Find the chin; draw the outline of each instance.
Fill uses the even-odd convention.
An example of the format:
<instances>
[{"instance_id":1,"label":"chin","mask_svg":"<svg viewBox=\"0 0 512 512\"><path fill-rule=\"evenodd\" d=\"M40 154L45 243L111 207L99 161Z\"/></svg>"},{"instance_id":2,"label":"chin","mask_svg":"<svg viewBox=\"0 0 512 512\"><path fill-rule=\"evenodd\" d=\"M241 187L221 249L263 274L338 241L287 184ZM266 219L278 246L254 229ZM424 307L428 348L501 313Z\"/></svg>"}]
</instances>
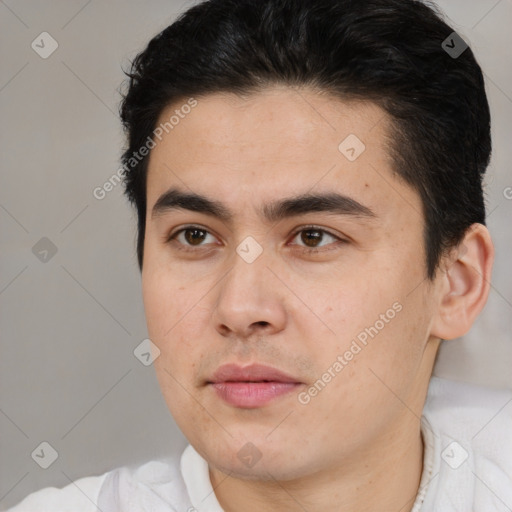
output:
<instances>
[{"instance_id":1,"label":"chin","mask_svg":"<svg viewBox=\"0 0 512 512\"><path fill-rule=\"evenodd\" d=\"M317 466L320 461L311 460L288 444L280 443L270 443L263 440L252 442L231 439L231 443L227 445L216 444L211 446L196 449L208 462L212 466L223 473L228 474L235 478L246 480L273 481L285 481L294 480L306 476L319 469Z\"/></svg>"}]
</instances>

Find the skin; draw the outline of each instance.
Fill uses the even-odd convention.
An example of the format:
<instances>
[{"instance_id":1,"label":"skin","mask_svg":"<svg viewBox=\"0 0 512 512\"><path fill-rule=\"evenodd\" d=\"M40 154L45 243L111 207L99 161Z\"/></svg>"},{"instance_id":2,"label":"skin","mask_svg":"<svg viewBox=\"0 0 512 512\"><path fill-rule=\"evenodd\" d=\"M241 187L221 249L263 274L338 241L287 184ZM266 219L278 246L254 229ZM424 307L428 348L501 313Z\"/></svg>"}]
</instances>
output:
<instances>
[{"instance_id":1,"label":"skin","mask_svg":"<svg viewBox=\"0 0 512 512\"><path fill-rule=\"evenodd\" d=\"M150 338L162 352L154 363L162 393L176 422L195 449L209 462L211 480L221 506L227 511L411 510L421 478L423 449L419 420L440 339L456 338L468 330L484 304L488 294L493 251L486 227L473 224L462 244L443 258L434 281L426 278L421 201L417 193L394 173L386 144L389 119L380 108L369 102L344 102L313 90L272 87L242 98L231 94L213 94L199 98L197 106L151 151L147 183L147 217L142 278L144 302ZM301 381L297 390L256 409L243 409L227 404L205 383L222 363L252 364L256 362L276 367ZM312 193L337 192L351 197L374 211L374 218L314 211L271 223L260 215L261 205L293 196ZM184 208L152 214L154 204L171 186L219 201L234 215L232 223ZM397 303L402 309L305 405L298 400L299 393L306 391L349 349L353 340ZM350 134L355 134L367 147L354 162L349 161L337 147ZM248 235L254 238L264 251L250 264L236 253L236 248ZM305 243L302 230L311 224L324 231L315 254ZM236 454L249 442L256 446L262 458L250 468ZM206 230L198 242L181 235L169 241L169 236L190 225ZM161 121L165 121L179 104L162 111Z\"/></svg>"}]
</instances>

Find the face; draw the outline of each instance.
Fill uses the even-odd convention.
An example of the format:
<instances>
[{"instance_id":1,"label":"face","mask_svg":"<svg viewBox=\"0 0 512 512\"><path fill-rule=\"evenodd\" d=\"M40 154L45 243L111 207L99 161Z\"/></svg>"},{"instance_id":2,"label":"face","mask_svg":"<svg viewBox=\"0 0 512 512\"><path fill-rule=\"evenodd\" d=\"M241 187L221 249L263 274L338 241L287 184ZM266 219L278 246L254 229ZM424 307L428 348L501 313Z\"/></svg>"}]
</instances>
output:
<instances>
[{"instance_id":1,"label":"face","mask_svg":"<svg viewBox=\"0 0 512 512\"><path fill-rule=\"evenodd\" d=\"M244 97L214 94L197 99L197 104L151 150L147 181L147 215L142 282L149 336L161 353L154 363L161 390L171 413L191 444L216 469L243 478L287 480L327 469L356 458L392 437L420 414L435 354L430 333L438 289L426 276L420 196L393 173L387 147L387 116L372 103L348 103L311 91L276 87ZM165 123L180 105L174 105L163 112L160 120Z\"/></svg>"}]
</instances>

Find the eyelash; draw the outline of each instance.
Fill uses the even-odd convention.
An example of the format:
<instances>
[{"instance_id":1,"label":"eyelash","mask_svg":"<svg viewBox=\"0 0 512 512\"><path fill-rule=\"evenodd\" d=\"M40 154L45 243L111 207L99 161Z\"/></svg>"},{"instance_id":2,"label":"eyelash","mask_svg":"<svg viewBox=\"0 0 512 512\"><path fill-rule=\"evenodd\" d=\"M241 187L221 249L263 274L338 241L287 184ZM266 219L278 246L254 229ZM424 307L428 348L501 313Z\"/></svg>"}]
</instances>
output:
<instances>
[{"instance_id":1,"label":"eyelash","mask_svg":"<svg viewBox=\"0 0 512 512\"><path fill-rule=\"evenodd\" d=\"M177 250L189 252L196 252L199 250L204 249L202 245L194 246L186 245L180 242L177 242L176 239L180 234L188 230L195 229L201 230L211 235L210 231L198 225L188 225L170 234L166 239L166 243L173 243ZM304 231L317 231L330 236L336 239L336 242L327 245L336 244L336 246L348 243L348 241L318 226L312 225L302 226L302 227L294 232L292 236L292 240L297 237L297 235ZM315 247L297 246L302 253L309 254L313 254L337 249L339 247L325 248L323 246L319 248Z\"/></svg>"}]
</instances>

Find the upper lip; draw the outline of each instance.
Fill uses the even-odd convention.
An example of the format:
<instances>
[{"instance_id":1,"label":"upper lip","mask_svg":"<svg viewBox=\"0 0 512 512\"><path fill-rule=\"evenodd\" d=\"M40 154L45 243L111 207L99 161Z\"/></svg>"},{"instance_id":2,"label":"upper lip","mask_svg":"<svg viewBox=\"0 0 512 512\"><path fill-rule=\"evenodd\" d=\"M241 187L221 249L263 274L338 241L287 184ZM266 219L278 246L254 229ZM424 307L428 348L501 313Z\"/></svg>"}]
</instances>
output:
<instances>
[{"instance_id":1,"label":"upper lip","mask_svg":"<svg viewBox=\"0 0 512 512\"><path fill-rule=\"evenodd\" d=\"M219 367L214 373L211 379L208 380L208 383L230 382L260 382L267 381L272 382L295 383L301 382L299 380L281 371L276 368L259 364L253 364L243 367L236 364L226 364Z\"/></svg>"}]
</instances>

